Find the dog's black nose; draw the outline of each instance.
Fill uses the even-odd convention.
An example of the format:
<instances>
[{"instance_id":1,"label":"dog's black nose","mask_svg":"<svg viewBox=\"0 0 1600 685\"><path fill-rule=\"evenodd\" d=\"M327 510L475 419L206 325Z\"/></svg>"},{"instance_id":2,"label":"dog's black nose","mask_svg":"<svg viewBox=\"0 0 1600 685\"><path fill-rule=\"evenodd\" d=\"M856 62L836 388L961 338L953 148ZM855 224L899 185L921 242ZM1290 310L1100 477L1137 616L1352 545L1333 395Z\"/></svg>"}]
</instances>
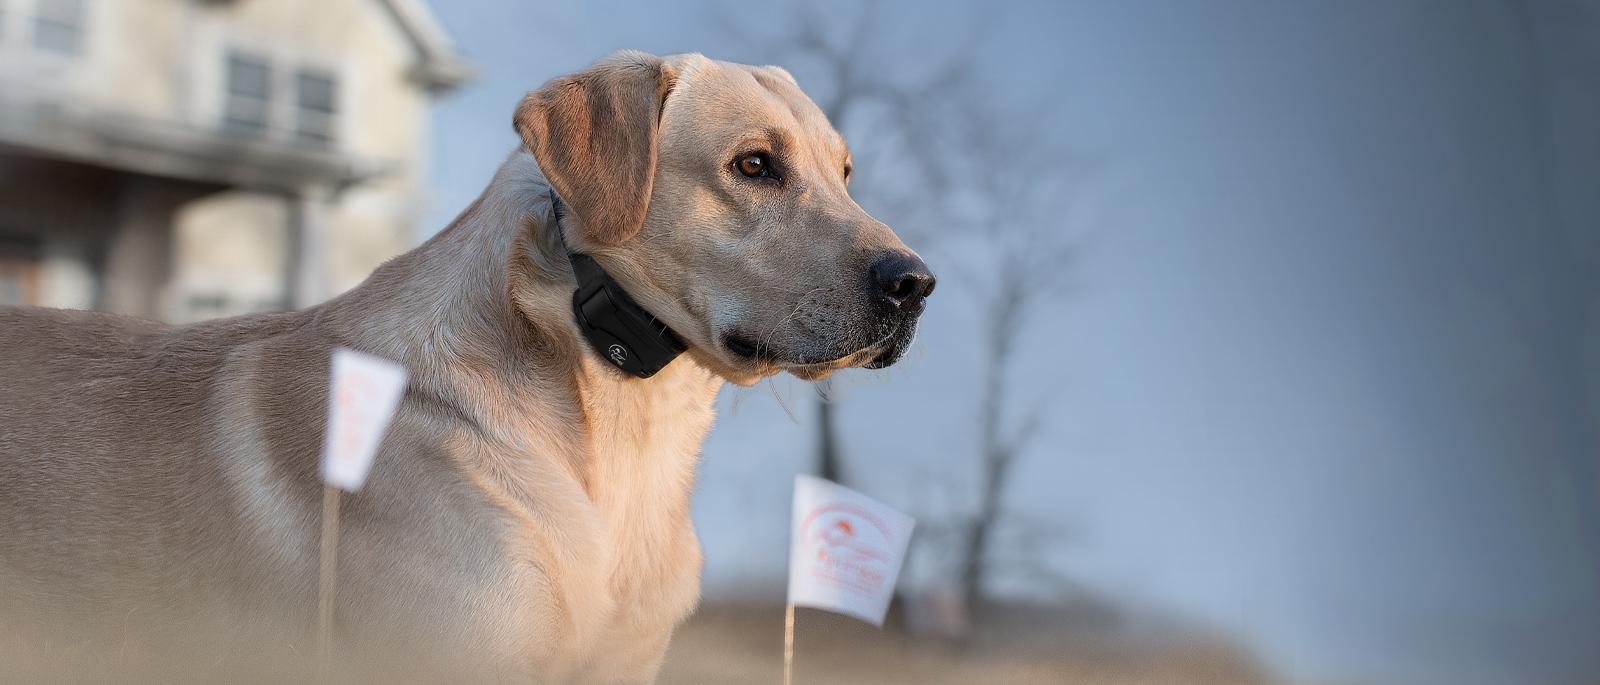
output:
<instances>
[{"instance_id":1,"label":"dog's black nose","mask_svg":"<svg viewBox=\"0 0 1600 685\"><path fill-rule=\"evenodd\" d=\"M918 313L924 304L924 299L933 292L936 280L922 260L913 253L895 253L882 258L871 267L872 278L879 288L882 299L892 307L906 313Z\"/></svg>"}]
</instances>

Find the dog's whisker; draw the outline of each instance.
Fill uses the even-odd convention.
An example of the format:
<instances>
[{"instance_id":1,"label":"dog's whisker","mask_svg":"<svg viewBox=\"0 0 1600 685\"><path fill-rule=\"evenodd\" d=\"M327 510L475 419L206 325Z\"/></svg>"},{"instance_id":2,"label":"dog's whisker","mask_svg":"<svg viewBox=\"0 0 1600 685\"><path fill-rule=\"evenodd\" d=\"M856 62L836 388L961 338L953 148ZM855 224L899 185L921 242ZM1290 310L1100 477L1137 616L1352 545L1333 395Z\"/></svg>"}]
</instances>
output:
<instances>
[{"instance_id":1,"label":"dog's whisker","mask_svg":"<svg viewBox=\"0 0 1600 685\"><path fill-rule=\"evenodd\" d=\"M756 347L758 358L763 351L770 351L768 344L773 336L787 323L795 317L800 315L805 304L805 298L828 287L826 286L818 286L807 291L800 297L787 315L768 330L758 341Z\"/></svg>"}]
</instances>

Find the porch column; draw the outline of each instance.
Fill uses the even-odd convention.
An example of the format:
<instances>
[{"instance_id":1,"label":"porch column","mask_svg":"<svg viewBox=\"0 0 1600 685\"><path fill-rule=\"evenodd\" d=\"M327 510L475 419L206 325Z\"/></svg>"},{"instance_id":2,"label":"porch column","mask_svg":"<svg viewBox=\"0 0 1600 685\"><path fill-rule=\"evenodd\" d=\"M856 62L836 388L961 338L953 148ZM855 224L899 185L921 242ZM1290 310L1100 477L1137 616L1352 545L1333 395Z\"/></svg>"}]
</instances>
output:
<instances>
[{"instance_id":1,"label":"porch column","mask_svg":"<svg viewBox=\"0 0 1600 685\"><path fill-rule=\"evenodd\" d=\"M121 190L106 255L101 307L109 312L148 318L164 318L166 290L172 274L172 223L176 207L188 198L156 181L134 179L127 182Z\"/></svg>"},{"instance_id":2,"label":"porch column","mask_svg":"<svg viewBox=\"0 0 1600 685\"><path fill-rule=\"evenodd\" d=\"M314 185L300 188L288 195L288 230L285 282L285 301L290 308L299 309L320 303L328 297L328 249L327 220L332 194L328 188Z\"/></svg>"}]
</instances>

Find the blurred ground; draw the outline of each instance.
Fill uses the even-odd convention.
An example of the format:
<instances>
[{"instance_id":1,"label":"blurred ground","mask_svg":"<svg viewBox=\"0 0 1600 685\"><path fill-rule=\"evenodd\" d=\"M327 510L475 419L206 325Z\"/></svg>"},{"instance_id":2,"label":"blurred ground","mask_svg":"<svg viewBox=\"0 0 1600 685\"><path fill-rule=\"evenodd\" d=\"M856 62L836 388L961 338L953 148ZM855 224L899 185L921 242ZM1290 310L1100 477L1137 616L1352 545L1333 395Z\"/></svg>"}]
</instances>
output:
<instances>
[{"instance_id":1,"label":"blurred ground","mask_svg":"<svg viewBox=\"0 0 1600 685\"><path fill-rule=\"evenodd\" d=\"M797 610L795 685L961 685L1070 683L1080 685L1265 685L1275 682L1241 648L1194 630L1127 619L1095 607L1040 608L1014 606L993 608L980 623L979 636L967 645L913 639L892 623L883 631L845 617L803 609ZM661 685L742 685L781 682L782 606L705 605L675 636L659 681Z\"/></svg>"}]
</instances>

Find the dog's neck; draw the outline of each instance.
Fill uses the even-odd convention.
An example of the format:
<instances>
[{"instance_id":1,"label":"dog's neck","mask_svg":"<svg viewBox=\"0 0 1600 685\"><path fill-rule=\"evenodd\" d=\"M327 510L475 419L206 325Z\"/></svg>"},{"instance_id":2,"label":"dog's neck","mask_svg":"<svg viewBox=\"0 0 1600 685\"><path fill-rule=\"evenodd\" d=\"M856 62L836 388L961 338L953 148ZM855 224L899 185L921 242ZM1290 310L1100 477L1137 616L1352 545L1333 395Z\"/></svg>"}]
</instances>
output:
<instances>
[{"instance_id":1,"label":"dog's neck","mask_svg":"<svg viewBox=\"0 0 1600 685\"><path fill-rule=\"evenodd\" d=\"M519 306L544 312L546 299L554 300L559 290L572 287L570 268L563 260L551 258L559 248L548 244L551 214L546 183L529 156L519 153L507 159L483 194L448 227L421 246L382 265L360 286L307 313L333 324L332 329L351 338L346 344L405 364L417 380L428 381L451 366L504 365L508 360L528 361L533 367L542 366L526 348L532 334L548 343L561 344L567 337L564 317L544 316L533 319L545 327L536 331L531 321L517 315ZM520 258L530 262L520 273L534 280L520 295L529 302L513 303L513 261Z\"/></svg>"},{"instance_id":2,"label":"dog's neck","mask_svg":"<svg viewBox=\"0 0 1600 685\"><path fill-rule=\"evenodd\" d=\"M636 379L605 363L581 337L572 318L571 299L576 283L557 230L546 181L529 155L518 151L504 163L482 195L452 225L420 247L383 265L360 287L307 313L335 324L329 328L351 337L345 344L401 362L411 370L415 392L477 422L479 430L492 434L525 420L502 421L526 392L573 394L577 402L575 416L539 417L568 424L546 429L588 431L591 452L599 452L599 441L652 430L648 425L603 426L607 423L651 422L661 405L701 407L708 415L721 381L685 354L652 379ZM619 416L624 409L643 416Z\"/></svg>"},{"instance_id":3,"label":"dog's neck","mask_svg":"<svg viewBox=\"0 0 1600 685\"><path fill-rule=\"evenodd\" d=\"M576 283L555 231L547 185L530 156L519 152L505 163L479 199L448 228L422 246L384 265L356 290L302 314L311 326L339 337L337 342L405 363L413 375L398 423L430 425L441 449L414 452L420 459L441 459L520 525L505 543L550 550L540 569L572 586L565 591L610 598L622 606L661 604L687 609L698 592L699 550L688 509L699 452L714 417L713 404L722 380L685 354L647 380L627 375L599 357L580 335L570 307ZM663 582L662 567L688 575ZM596 634L596 626L579 627L576 634ZM587 612L589 620L608 614Z\"/></svg>"}]
</instances>

